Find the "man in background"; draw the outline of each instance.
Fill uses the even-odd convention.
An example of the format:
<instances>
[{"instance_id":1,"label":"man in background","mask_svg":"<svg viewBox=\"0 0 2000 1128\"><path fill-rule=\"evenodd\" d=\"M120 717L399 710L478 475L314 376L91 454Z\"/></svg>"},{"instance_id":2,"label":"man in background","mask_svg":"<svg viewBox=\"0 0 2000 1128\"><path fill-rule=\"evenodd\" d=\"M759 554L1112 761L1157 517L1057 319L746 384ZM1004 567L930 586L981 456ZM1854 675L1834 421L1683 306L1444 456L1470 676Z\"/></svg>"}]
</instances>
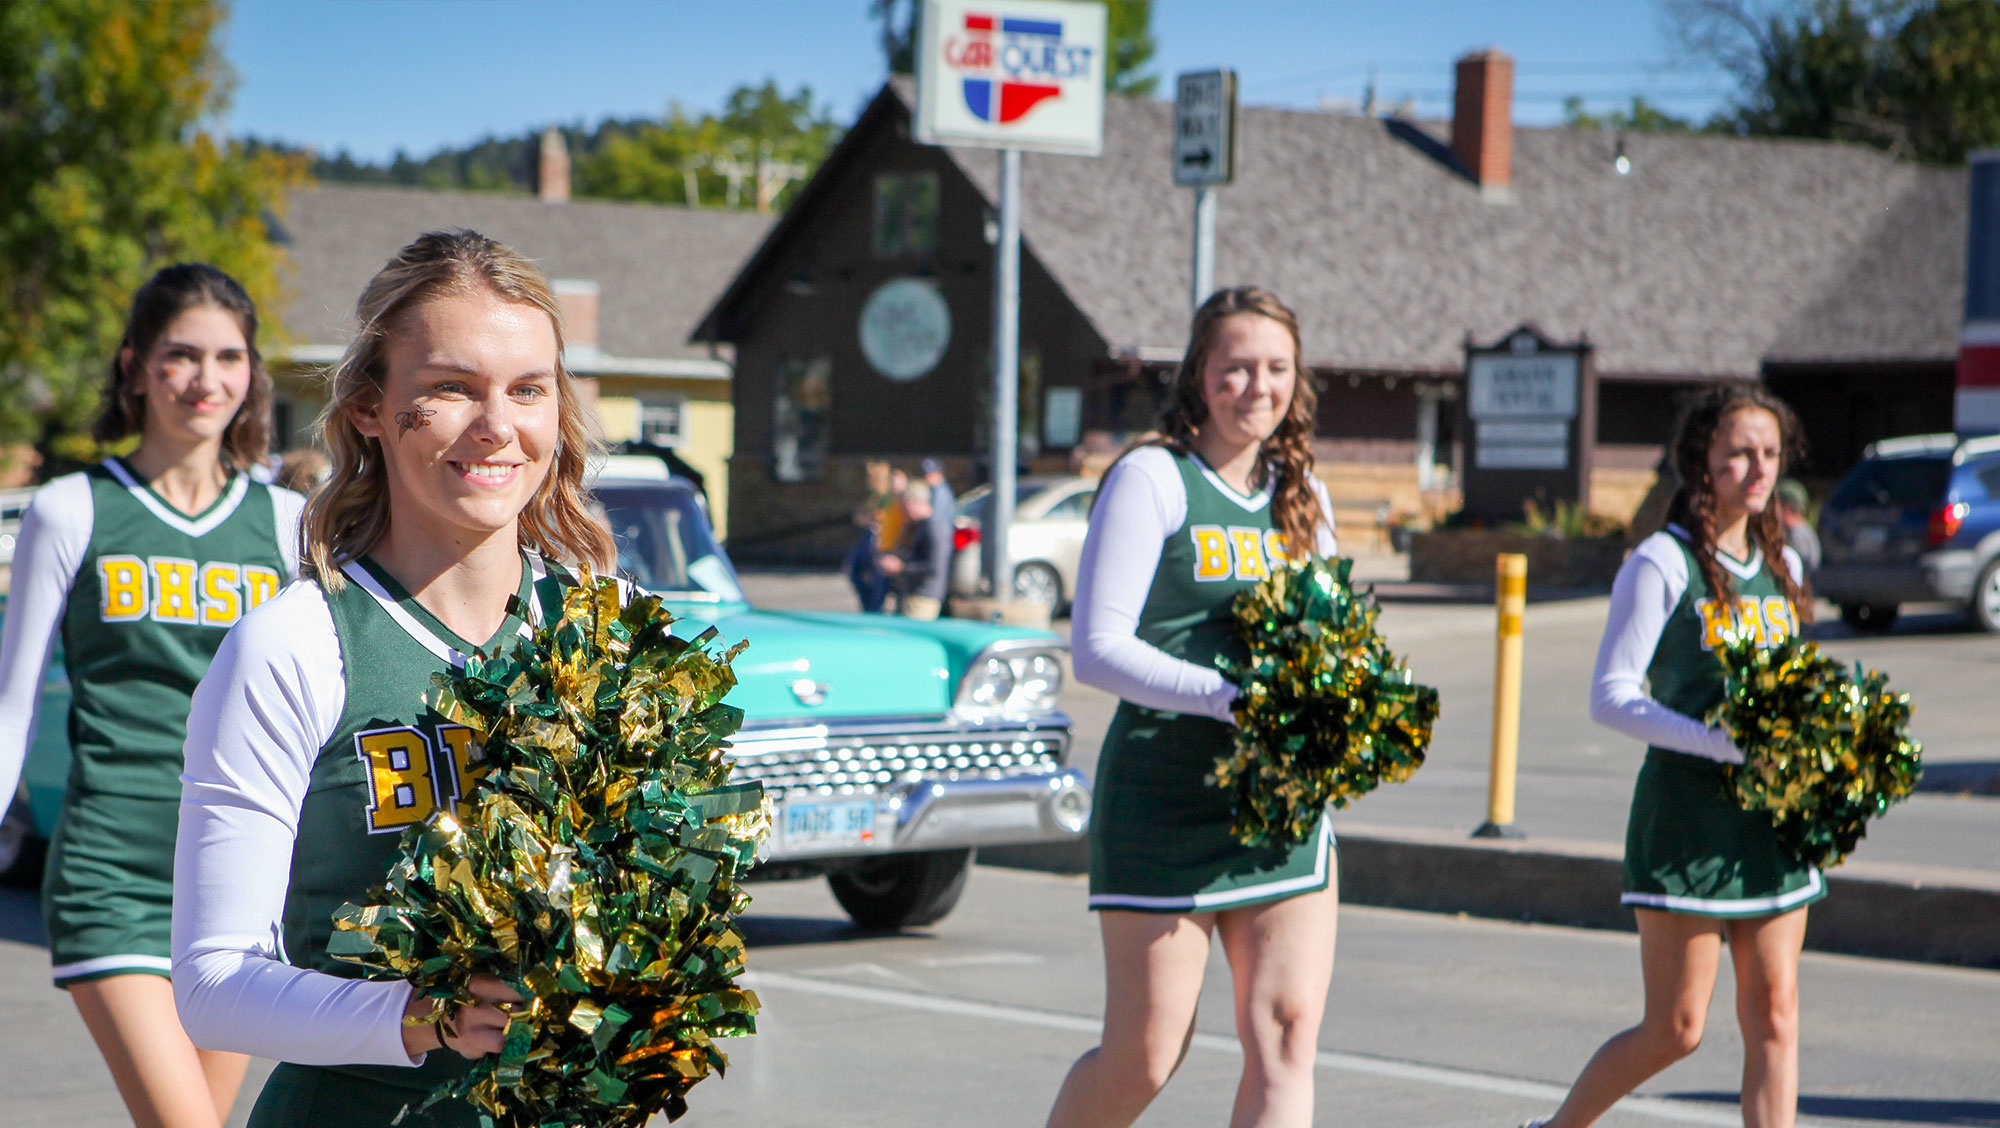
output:
<instances>
[{"instance_id":1,"label":"man in background","mask_svg":"<svg viewBox=\"0 0 2000 1128\"><path fill-rule=\"evenodd\" d=\"M1787 477L1779 483L1776 492L1784 525L1787 544L1797 552L1808 576L1816 570L1821 560L1821 546L1816 533L1805 514L1811 500L1803 484Z\"/></svg>"},{"instance_id":2,"label":"man in background","mask_svg":"<svg viewBox=\"0 0 2000 1128\"><path fill-rule=\"evenodd\" d=\"M902 497L903 523L901 544L896 552L883 554L878 561L879 569L889 577L898 595L900 613L910 618L929 620L938 618L942 613L949 576L949 562L953 544L948 533L942 539L937 535L932 504L932 487L921 481L909 483Z\"/></svg>"}]
</instances>

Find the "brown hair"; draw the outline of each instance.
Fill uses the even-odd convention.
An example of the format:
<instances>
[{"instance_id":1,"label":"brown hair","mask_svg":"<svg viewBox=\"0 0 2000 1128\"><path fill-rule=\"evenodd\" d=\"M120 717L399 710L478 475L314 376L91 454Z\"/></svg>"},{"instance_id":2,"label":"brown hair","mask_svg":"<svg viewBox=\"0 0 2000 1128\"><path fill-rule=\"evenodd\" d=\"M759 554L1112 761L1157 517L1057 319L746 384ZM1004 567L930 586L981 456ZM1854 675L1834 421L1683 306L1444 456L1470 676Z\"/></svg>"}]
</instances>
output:
<instances>
[{"instance_id":1,"label":"brown hair","mask_svg":"<svg viewBox=\"0 0 2000 1128\"><path fill-rule=\"evenodd\" d=\"M536 307L549 316L556 333L559 431L554 464L519 519L520 544L560 564L584 562L601 569L613 558L610 534L591 516L583 483L587 459L598 445L562 356L563 323L557 302L545 278L529 260L512 249L475 231L427 232L400 250L368 283L356 305L357 334L326 378L328 399L317 424L332 464L327 479L308 501L304 521L304 572L332 591L343 587L340 564L367 552L384 535L389 523L387 476L378 441L355 428L349 410L379 403L386 374L385 347L408 311L437 298L484 289L504 299Z\"/></svg>"},{"instance_id":2,"label":"brown hair","mask_svg":"<svg viewBox=\"0 0 2000 1128\"><path fill-rule=\"evenodd\" d=\"M1251 285L1215 291L1196 311L1191 325L1189 345L1176 374L1160 419L1161 443L1192 454L1195 436L1209 415L1203 385L1203 371L1221 320L1239 314L1255 314L1280 323L1293 341L1295 386L1290 405L1275 432L1262 444L1265 457L1256 469L1259 485L1268 471L1275 471L1271 508L1292 556L1303 557L1314 549L1316 529L1326 520L1312 488L1313 460L1310 443L1314 433L1317 397L1310 370L1305 367L1302 340L1296 315L1271 292Z\"/></svg>"},{"instance_id":3,"label":"brown hair","mask_svg":"<svg viewBox=\"0 0 2000 1128\"><path fill-rule=\"evenodd\" d=\"M111 361L101 409L91 428L92 439L106 445L143 432L146 418L143 393L139 389L150 351L173 320L192 308L211 305L234 316L246 342L251 377L246 396L223 434L222 461L241 471L263 461L268 451L272 384L257 348L258 318L254 303L238 282L216 267L202 263L178 263L161 269L136 291L118 351ZM123 359L128 348L132 359L128 366Z\"/></svg>"},{"instance_id":4,"label":"brown hair","mask_svg":"<svg viewBox=\"0 0 2000 1128\"><path fill-rule=\"evenodd\" d=\"M1781 399L1757 384L1724 383L1695 392L1684 402L1673 440L1672 464L1680 484L1669 505L1667 520L1685 530L1693 542L1697 562L1714 599L1733 600L1736 587L1716 557L1717 534L1715 510L1716 500L1708 467L1714 437L1729 417L1745 409L1767 410L1776 420L1780 431L1781 469L1796 464L1803 454L1803 441L1797 417ZM1813 620L1810 590L1803 577L1795 578L1784 560L1785 539L1783 517L1775 496L1762 512L1751 515L1747 524L1749 535L1804 623Z\"/></svg>"}]
</instances>

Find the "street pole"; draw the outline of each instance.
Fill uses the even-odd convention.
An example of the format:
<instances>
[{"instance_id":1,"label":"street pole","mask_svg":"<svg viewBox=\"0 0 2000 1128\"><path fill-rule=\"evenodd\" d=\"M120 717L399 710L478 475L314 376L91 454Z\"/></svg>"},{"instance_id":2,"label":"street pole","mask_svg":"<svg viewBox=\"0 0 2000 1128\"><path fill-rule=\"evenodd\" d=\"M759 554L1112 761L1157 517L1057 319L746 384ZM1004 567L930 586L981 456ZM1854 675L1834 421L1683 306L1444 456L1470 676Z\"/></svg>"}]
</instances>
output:
<instances>
[{"instance_id":1,"label":"street pole","mask_svg":"<svg viewBox=\"0 0 2000 1128\"><path fill-rule=\"evenodd\" d=\"M1213 291L1213 269L1216 221L1216 198L1214 188L1206 184L1194 187L1194 232L1192 270L1192 309L1198 311L1202 304Z\"/></svg>"},{"instance_id":2,"label":"street pole","mask_svg":"<svg viewBox=\"0 0 2000 1128\"><path fill-rule=\"evenodd\" d=\"M1501 554L1496 557L1496 591L1497 633L1488 811L1486 821L1473 833L1476 838L1517 838L1523 835L1514 825L1523 646L1522 623L1525 611L1527 556L1520 554Z\"/></svg>"},{"instance_id":3,"label":"street pole","mask_svg":"<svg viewBox=\"0 0 2000 1128\"><path fill-rule=\"evenodd\" d=\"M995 600L1011 601L1014 595L1008 537L1014 515L1016 486L1018 367L1021 150L1009 147L1002 150L1002 163L993 311L992 372L993 377L992 452L992 514L989 529L981 531L986 540L992 591Z\"/></svg>"}]
</instances>

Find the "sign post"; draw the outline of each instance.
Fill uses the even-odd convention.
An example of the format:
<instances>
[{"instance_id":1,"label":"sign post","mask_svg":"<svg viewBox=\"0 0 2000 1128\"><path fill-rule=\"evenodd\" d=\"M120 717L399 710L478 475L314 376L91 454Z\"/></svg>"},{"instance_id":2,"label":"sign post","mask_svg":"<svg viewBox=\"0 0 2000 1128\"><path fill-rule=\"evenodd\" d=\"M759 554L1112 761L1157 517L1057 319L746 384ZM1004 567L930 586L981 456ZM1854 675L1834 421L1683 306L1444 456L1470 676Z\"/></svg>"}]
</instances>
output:
<instances>
[{"instance_id":1,"label":"sign post","mask_svg":"<svg viewBox=\"0 0 2000 1128\"><path fill-rule=\"evenodd\" d=\"M1008 539L1013 517L1018 451L1020 188L1023 150L1093 157L1101 151L1105 76L1106 10L1103 5L1044 0L924 0L916 65L917 92L916 139L928 144L1002 149L993 297L991 457L992 515L981 536L992 595L1003 601L1013 598Z\"/></svg>"},{"instance_id":2,"label":"sign post","mask_svg":"<svg viewBox=\"0 0 2000 1128\"><path fill-rule=\"evenodd\" d=\"M1215 187L1233 182L1236 103L1236 75L1233 69L1184 73L1177 78L1172 175L1175 184L1194 187L1194 234L1191 273L1191 307L1197 310L1212 291L1215 232Z\"/></svg>"}]
</instances>

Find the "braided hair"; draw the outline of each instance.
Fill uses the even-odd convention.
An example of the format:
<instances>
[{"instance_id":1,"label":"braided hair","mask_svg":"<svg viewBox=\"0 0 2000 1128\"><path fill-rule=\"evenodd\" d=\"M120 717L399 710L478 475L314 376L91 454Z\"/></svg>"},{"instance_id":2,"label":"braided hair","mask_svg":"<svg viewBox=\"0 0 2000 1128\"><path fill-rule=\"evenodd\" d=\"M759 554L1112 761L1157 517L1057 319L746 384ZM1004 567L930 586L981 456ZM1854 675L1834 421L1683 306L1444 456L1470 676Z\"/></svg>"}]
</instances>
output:
<instances>
[{"instance_id":1,"label":"braided hair","mask_svg":"<svg viewBox=\"0 0 2000 1128\"><path fill-rule=\"evenodd\" d=\"M1686 400L1674 432L1671 464L1679 483L1668 510L1667 520L1682 527L1693 541L1696 559L1710 592L1717 600L1732 600L1736 591L1729 574L1716 558L1717 538L1716 497L1708 466L1715 435L1733 414L1755 408L1770 413L1779 425L1782 467L1794 466L1804 452L1798 418L1782 400L1758 384L1726 383L1704 388ZM1782 561L1786 543L1781 507L1773 503L1748 518L1747 533L1774 572L1802 622L1812 621L1811 593L1803 577L1795 577Z\"/></svg>"}]
</instances>

